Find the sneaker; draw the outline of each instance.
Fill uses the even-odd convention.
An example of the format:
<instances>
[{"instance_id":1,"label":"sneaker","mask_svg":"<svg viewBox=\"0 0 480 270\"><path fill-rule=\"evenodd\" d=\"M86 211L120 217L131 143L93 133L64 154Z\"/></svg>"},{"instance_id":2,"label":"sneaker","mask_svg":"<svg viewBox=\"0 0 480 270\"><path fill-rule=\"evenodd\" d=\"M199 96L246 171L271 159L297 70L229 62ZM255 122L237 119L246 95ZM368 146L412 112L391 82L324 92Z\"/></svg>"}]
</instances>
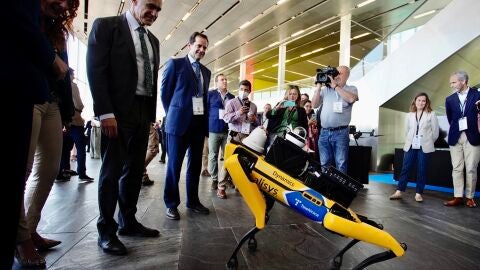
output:
<instances>
[{"instance_id":1,"label":"sneaker","mask_svg":"<svg viewBox=\"0 0 480 270\"><path fill-rule=\"evenodd\" d=\"M227 196L225 190L219 189L217 191L217 197L221 199L227 199Z\"/></svg>"},{"instance_id":2,"label":"sneaker","mask_svg":"<svg viewBox=\"0 0 480 270\"><path fill-rule=\"evenodd\" d=\"M58 174L56 178L56 182L65 182L70 181L70 175L64 172L59 174Z\"/></svg>"},{"instance_id":3,"label":"sneaker","mask_svg":"<svg viewBox=\"0 0 480 270\"><path fill-rule=\"evenodd\" d=\"M211 175L208 171L208 169L207 171L206 169L202 171L201 175L207 177L211 177Z\"/></svg>"},{"instance_id":4,"label":"sneaker","mask_svg":"<svg viewBox=\"0 0 480 270\"><path fill-rule=\"evenodd\" d=\"M415 197L415 201L418 202L423 202L423 198L421 194L417 193L416 193Z\"/></svg>"},{"instance_id":5,"label":"sneaker","mask_svg":"<svg viewBox=\"0 0 480 270\"><path fill-rule=\"evenodd\" d=\"M401 191L398 190L388 198L391 200L397 200L401 199L402 196Z\"/></svg>"}]
</instances>

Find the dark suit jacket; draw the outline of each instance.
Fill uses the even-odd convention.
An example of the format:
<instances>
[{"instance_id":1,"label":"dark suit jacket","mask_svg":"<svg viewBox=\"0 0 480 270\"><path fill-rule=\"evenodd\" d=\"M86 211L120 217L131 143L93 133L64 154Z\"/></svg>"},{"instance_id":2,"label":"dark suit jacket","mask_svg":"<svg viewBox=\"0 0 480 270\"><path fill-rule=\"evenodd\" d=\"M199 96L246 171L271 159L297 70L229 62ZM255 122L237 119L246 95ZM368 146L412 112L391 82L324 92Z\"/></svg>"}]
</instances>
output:
<instances>
[{"instance_id":1,"label":"dark suit jacket","mask_svg":"<svg viewBox=\"0 0 480 270\"><path fill-rule=\"evenodd\" d=\"M478 111L475 104L476 101L480 100L480 92L475 88L470 88L467 97L464 111L467 118L467 124L468 128L465 132L468 140L472 145L480 145L480 136L478 128L478 121L477 117ZM446 98L446 112L448 120L450 125L448 137L448 144L453 146L457 143L461 133L459 130L459 125L458 120L462 117L462 113L460 107L460 101L457 93L454 93Z\"/></svg>"},{"instance_id":2,"label":"dark suit jacket","mask_svg":"<svg viewBox=\"0 0 480 270\"><path fill-rule=\"evenodd\" d=\"M217 89L208 92L208 96L207 107L209 111L208 115L209 117L209 132L216 133L223 133L228 131L228 125L223 119L219 119L219 109L225 109L222 99L221 95ZM227 91L225 102L226 106L227 101L236 97L232 94Z\"/></svg>"},{"instance_id":3,"label":"dark suit jacket","mask_svg":"<svg viewBox=\"0 0 480 270\"><path fill-rule=\"evenodd\" d=\"M117 119L127 118L130 112L134 99L137 86L138 77L136 55L132 37L125 14L120 16L101 18L95 20L92 27L88 42L87 61L87 74L94 102L94 111L96 116L110 113L114 113ZM149 118L151 122L155 122L156 111L157 83L159 64L159 41L149 30L148 37L153 49L154 56L153 77L153 97L149 105Z\"/></svg>"},{"instance_id":4,"label":"dark suit jacket","mask_svg":"<svg viewBox=\"0 0 480 270\"><path fill-rule=\"evenodd\" d=\"M161 98L167 117L166 121L165 132L171 134L179 136L184 135L188 128L193 117L193 109L192 98L197 87L195 74L187 55L185 58L170 59L167 64L163 74L161 85ZM198 131L208 136L208 113L207 102L208 86L210 82L211 72L204 66L200 64L203 80L203 89L204 117L202 118L204 130Z\"/></svg>"}]
</instances>

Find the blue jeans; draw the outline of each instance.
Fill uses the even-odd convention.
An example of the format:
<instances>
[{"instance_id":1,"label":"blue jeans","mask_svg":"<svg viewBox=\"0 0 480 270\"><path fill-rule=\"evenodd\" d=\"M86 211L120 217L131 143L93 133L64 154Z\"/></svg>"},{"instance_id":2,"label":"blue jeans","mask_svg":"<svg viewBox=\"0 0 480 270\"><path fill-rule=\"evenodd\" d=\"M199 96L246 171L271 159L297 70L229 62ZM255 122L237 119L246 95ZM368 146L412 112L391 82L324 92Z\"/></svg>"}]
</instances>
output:
<instances>
[{"instance_id":1,"label":"blue jeans","mask_svg":"<svg viewBox=\"0 0 480 270\"><path fill-rule=\"evenodd\" d=\"M404 155L403 164L397 189L402 192L406 190L407 185L408 181L408 175L411 169L416 161L417 166L416 189L416 193L422 194L426 183L426 174L427 162L430 156L428 153L424 153L421 149L411 149L410 147L409 151L405 152Z\"/></svg>"},{"instance_id":2,"label":"blue jeans","mask_svg":"<svg viewBox=\"0 0 480 270\"><path fill-rule=\"evenodd\" d=\"M331 131L327 129L322 128L319 139L318 146L320 154L320 161L322 166L330 166L336 165L337 169L346 174L347 172L348 159L349 145L349 129L347 128Z\"/></svg>"}]
</instances>

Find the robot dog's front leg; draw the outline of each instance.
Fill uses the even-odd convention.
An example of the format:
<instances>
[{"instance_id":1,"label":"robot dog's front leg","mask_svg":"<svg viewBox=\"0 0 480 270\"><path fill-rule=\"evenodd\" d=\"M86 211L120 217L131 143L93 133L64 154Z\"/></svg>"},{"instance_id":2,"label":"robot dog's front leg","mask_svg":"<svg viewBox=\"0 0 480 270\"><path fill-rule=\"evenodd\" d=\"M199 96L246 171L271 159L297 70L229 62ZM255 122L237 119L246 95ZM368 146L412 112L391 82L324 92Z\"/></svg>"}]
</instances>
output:
<instances>
[{"instance_id":1,"label":"robot dog's front leg","mask_svg":"<svg viewBox=\"0 0 480 270\"><path fill-rule=\"evenodd\" d=\"M257 232L264 228L266 222L267 210L267 205L264 197L256 183L250 181L248 176L250 167L249 160L243 157L241 159L238 154L236 154L229 157L225 162L225 167L228 173L230 174L235 185L238 189L250 210L253 214L255 216L256 226L244 235L235 248L227 263L227 269L237 269L238 263L237 254L243 244L248 240L249 250L255 250L257 245L254 237Z\"/></svg>"}]
</instances>

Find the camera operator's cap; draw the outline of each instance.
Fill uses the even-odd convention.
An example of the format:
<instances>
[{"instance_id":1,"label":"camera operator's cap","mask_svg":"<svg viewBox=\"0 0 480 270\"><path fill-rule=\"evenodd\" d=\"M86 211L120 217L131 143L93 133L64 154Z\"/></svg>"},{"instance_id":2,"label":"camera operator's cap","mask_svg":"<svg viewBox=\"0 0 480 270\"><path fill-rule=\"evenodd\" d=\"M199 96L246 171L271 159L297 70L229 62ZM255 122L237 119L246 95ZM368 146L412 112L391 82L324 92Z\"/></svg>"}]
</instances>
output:
<instances>
[{"instance_id":1,"label":"camera operator's cap","mask_svg":"<svg viewBox=\"0 0 480 270\"><path fill-rule=\"evenodd\" d=\"M286 134L285 139L293 143L299 147L302 148L304 147L306 143L307 131L302 127L297 127L292 130Z\"/></svg>"}]
</instances>

